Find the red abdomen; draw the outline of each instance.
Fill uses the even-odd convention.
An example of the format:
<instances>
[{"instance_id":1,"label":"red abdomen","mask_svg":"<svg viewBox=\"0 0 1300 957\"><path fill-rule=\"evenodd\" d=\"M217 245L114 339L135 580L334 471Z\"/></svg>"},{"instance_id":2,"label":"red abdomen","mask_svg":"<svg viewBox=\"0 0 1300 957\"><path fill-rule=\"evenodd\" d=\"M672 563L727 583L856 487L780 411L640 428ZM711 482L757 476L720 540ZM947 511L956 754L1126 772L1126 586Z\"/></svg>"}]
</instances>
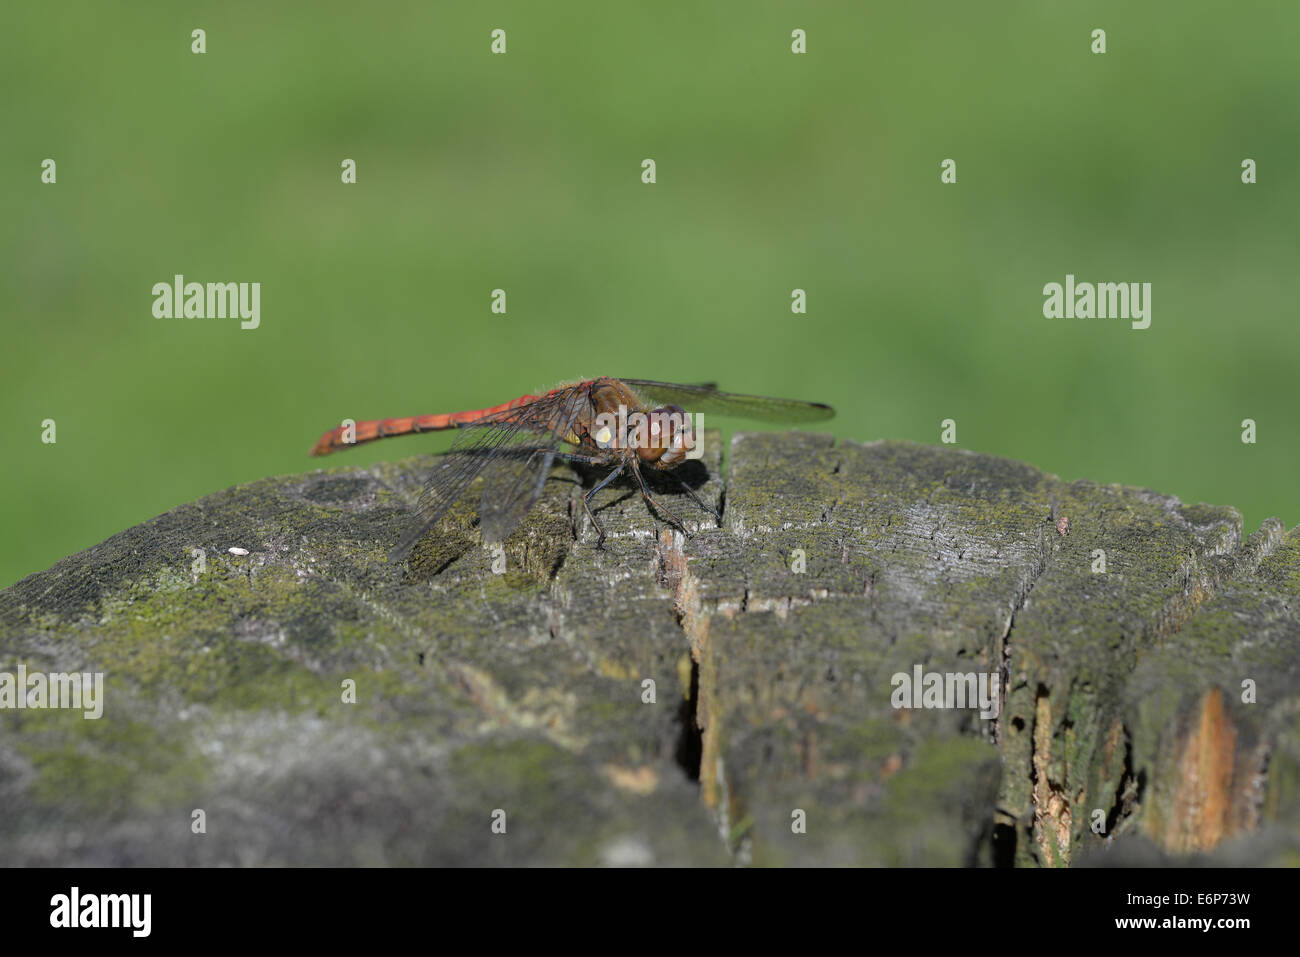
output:
<instances>
[{"instance_id":1,"label":"red abdomen","mask_svg":"<svg viewBox=\"0 0 1300 957\"><path fill-rule=\"evenodd\" d=\"M324 433L311 450L310 455L319 456L381 438L459 428L526 405L537 400L539 396L525 395L505 403L483 409L459 412L356 422L352 429L352 441L348 441L347 428L341 425Z\"/></svg>"}]
</instances>

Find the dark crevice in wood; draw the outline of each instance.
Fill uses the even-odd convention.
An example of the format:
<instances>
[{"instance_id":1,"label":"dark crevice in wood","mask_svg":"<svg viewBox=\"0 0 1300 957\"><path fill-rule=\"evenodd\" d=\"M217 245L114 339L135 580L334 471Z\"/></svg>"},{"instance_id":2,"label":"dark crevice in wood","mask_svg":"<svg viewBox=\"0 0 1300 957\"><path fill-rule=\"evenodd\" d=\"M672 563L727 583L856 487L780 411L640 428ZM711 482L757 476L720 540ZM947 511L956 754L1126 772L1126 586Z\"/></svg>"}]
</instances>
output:
<instances>
[{"instance_id":1,"label":"dark crevice in wood","mask_svg":"<svg viewBox=\"0 0 1300 957\"><path fill-rule=\"evenodd\" d=\"M992 865L997 868L1010 868L1015 866L1015 859L1017 843L1017 825L1005 823L998 823L993 826L991 836L991 857Z\"/></svg>"},{"instance_id":2,"label":"dark crevice in wood","mask_svg":"<svg viewBox=\"0 0 1300 957\"><path fill-rule=\"evenodd\" d=\"M703 745L703 733L697 722L699 686L699 664L692 661L689 694L679 709L678 716L681 726L676 752L676 760L691 782L699 783Z\"/></svg>"},{"instance_id":3,"label":"dark crevice in wood","mask_svg":"<svg viewBox=\"0 0 1300 957\"><path fill-rule=\"evenodd\" d=\"M1123 728L1124 739L1124 756L1120 778L1116 790L1115 800L1106 817L1105 824L1105 833L1108 840L1125 830L1137 814L1145 787L1145 772L1139 775L1134 773L1132 739L1129 729Z\"/></svg>"}]
</instances>

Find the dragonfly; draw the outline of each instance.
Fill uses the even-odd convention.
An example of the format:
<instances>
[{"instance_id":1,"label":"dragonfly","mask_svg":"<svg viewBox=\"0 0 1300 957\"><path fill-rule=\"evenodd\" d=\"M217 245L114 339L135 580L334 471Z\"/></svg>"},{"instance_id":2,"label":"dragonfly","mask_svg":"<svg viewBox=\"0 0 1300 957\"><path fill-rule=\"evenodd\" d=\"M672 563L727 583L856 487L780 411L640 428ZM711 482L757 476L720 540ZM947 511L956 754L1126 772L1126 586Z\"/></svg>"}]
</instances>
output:
<instances>
[{"instance_id":1,"label":"dragonfly","mask_svg":"<svg viewBox=\"0 0 1300 957\"><path fill-rule=\"evenodd\" d=\"M637 379L601 377L562 385L539 395L524 395L494 406L467 411L345 423L324 433L309 453L317 457L383 438L455 429L461 431L424 486L417 503L415 521L390 553L390 560L401 561L468 491L477 478L484 479L478 522L486 542L499 543L509 535L539 499L553 462L565 462L610 469L582 498L583 509L598 535L596 547L602 548L607 535L590 507L594 496L625 472L635 479L649 509L689 536L685 523L652 495L642 470L660 471L677 479L695 504L721 521L716 509L703 502L674 469L702 452L692 413L720 414L773 422L804 423L830 419L835 410L823 403L724 392L712 384L684 385Z\"/></svg>"}]
</instances>

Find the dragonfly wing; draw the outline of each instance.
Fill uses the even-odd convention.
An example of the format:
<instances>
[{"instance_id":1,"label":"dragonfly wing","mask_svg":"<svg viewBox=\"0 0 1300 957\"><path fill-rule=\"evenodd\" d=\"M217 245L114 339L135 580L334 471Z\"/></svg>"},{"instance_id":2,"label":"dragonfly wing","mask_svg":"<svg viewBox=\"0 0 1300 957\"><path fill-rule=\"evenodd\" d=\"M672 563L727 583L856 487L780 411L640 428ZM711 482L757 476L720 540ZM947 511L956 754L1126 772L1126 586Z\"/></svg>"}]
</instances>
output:
<instances>
[{"instance_id":1,"label":"dragonfly wing","mask_svg":"<svg viewBox=\"0 0 1300 957\"><path fill-rule=\"evenodd\" d=\"M496 464L485 473L480 518L485 541L496 544L508 536L536 503L542 492L556 453L573 446L568 440L571 430L583 412L589 408L589 399L584 391L577 390L546 402L547 408L528 412L527 432L516 433L517 440L505 443L498 451Z\"/></svg>"},{"instance_id":2,"label":"dragonfly wing","mask_svg":"<svg viewBox=\"0 0 1300 957\"><path fill-rule=\"evenodd\" d=\"M664 383L648 380L622 379L622 381L652 401L679 405L688 412L699 412L777 422L801 423L826 420L834 416L834 408L821 403L723 392L711 385L691 385Z\"/></svg>"},{"instance_id":3,"label":"dragonfly wing","mask_svg":"<svg viewBox=\"0 0 1300 957\"><path fill-rule=\"evenodd\" d=\"M421 494L412 526L390 553L390 560L400 560L465 494L481 474L485 480L479 520L487 540L496 542L508 535L538 499L555 451L567 446L566 438L584 408L585 394L577 391L550 394L544 400L514 409L462 428L448 452L443 455Z\"/></svg>"},{"instance_id":4,"label":"dragonfly wing","mask_svg":"<svg viewBox=\"0 0 1300 957\"><path fill-rule=\"evenodd\" d=\"M485 543L494 544L502 542L514 529L540 498L554 458L554 449L536 447L514 451L485 473L480 509L480 525Z\"/></svg>"},{"instance_id":5,"label":"dragonfly wing","mask_svg":"<svg viewBox=\"0 0 1300 957\"><path fill-rule=\"evenodd\" d=\"M390 553L390 561L398 561L404 558L414 546L461 498L475 480L491 462L490 454L476 454L473 448L453 449L441 457L427 481L416 505L416 515L408 530ZM486 430L475 430L461 433L489 445L491 437Z\"/></svg>"}]
</instances>

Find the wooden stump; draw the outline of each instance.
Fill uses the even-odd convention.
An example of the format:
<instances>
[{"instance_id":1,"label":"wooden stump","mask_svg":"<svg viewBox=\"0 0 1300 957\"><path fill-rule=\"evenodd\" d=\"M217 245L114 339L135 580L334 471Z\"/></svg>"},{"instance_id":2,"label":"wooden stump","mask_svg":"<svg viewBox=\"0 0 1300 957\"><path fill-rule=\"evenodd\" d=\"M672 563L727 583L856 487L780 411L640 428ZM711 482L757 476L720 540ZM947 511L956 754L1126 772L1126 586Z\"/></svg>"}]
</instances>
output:
<instances>
[{"instance_id":1,"label":"wooden stump","mask_svg":"<svg viewBox=\"0 0 1300 957\"><path fill-rule=\"evenodd\" d=\"M184 505L0 591L0 672L104 672L103 718L55 709L0 709L0 864L690 864L1051 865L1161 862L1198 854L1223 865L1300 862L1300 534L1272 519L1245 539L1239 513L1132 488L1060 481L1020 462L893 441L861 445L805 433L737 434L722 471L714 432L711 451L686 477L723 512L721 528L667 483L661 497L695 532L689 539L653 520L634 488L615 484L597 499L609 538L601 551L576 499L592 479L557 467L538 506L498 553L482 548L469 503L450 514L402 565L386 562L434 458L268 479ZM972 708L895 707L895 675L912 675L997 675L996 718Z\"/></svg>"}]
</instances>

